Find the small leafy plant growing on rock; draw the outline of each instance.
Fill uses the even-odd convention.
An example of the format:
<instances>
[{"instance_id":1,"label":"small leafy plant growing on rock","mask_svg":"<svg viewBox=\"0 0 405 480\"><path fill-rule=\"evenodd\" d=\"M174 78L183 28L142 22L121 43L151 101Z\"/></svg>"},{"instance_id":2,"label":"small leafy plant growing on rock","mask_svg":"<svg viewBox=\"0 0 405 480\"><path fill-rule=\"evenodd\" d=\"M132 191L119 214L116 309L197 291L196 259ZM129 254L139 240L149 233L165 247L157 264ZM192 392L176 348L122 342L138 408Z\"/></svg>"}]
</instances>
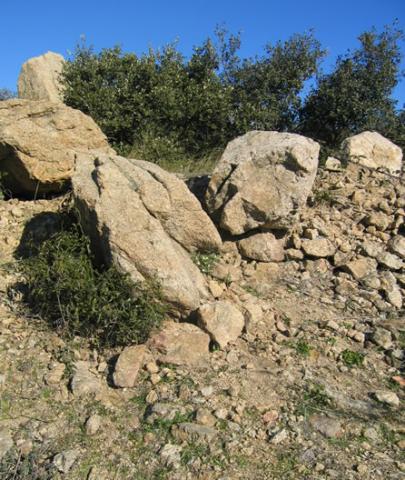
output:
<instances>
[{"instance_id":1,"label":"small leafy plant growing on rock","mask_svg":"<svg viewBox=\"0 0 405 480\"><path fill-rule=\"evenodd\" d=\"M144 342L153 328L157 327L163 318L166 310L161 298L159 285L155 282L134 284L129 277L121 273L113 267L97 269L94 266L88 239L82 234L77 226L73 226L70 230L57 233L43 243L34 255L22 261L22 272L28 287L28 301L33 310L66 337L83 336L89 338L95 346L102 347L119 346Z\"/></svg>"},{"instance_id":2,"label":"small leafy plant growing on rock","mask_svg":"<svg viewBox=\"0 0 405 480\"><path fill-rule=\"evenodd\" d=\"M346 349L341 354L341 358L346 365L346 366L351 367L359 367L363 365L364 361L364 354Z\"/></svg>"},{"instance_id":3,"label":"small leafy plant growing on rock","mask_svg":"<svg viewBox=\"0 0 405 480\"><path fill-rule=\"evenodd\" d=\"M197 252L192 255L193 262L197 265L201 272L207 275L210 275L219 259L219 255L214 252Z\"/></svg>"}]
</instances>

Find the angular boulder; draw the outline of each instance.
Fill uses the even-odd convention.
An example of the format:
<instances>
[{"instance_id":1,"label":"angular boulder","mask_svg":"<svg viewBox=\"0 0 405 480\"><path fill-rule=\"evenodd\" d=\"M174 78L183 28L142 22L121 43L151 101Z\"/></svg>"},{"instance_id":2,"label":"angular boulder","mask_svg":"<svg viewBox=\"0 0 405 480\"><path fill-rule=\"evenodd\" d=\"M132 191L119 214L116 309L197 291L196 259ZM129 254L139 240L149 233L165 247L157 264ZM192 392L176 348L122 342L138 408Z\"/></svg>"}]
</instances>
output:
<instances>
[{"instance_id":1,"label":"angular boulder","mask_svg":"<svg viewBox=\"0 0 405 480\"><path fill-rule=\"evenodd\" d=\"M36 100L46 100L56 102L62 102L61 84L59 80L63 67L65 61L62 55L52 52L47 53L37 57L33 57L24 63L21 69L18 80L18 96L21 99Z\"/></svg>"},{"instance_id":2,"label":"angular boulder","mask_svg":"<svg viewBox=\"0 0 405 480\"><path fill-rule=\"evenodd\" d=\"M74 198L80 214L80 218L84 231L89 234L96 256L100 262L117 266L122 271L128 273L135 282L150 279L157 279L161 282L163 298L180 314L185 314L198 308L202 298L206 298L208 290L204 277L191 259L189 253L199 250L217 251L220 247L221 240L215 227L196 199L181 180L157 166L148 162L128 159L114 155L96 154L78 154L76 170L72 180Z\"/></svg>"},{"instance_id":3,"label":"angular boulder","mask_svg":"<svg viewBox=\"0 0 405 480\"><path fill-rule=\"evenodd\" d=\"M210 336L194 325L187 323L179 323L168 321L163 326L160 332L151 337L148 342L148 346L159 362L175 364L176 365L195 365L205 360L209 353Z\"/></svg>"},{"instance_id":4,"label":"angular boulder","mask_svg":"<svg viewBox=\"0 0 405 480\"><path fill-rule=\"evenodd\" d=\"M347 160L373 169L384 168L393 173L399 172L402 167L402 160L403 154L401 148L377 132L371 131L366 131L356 135L352 136L346 139L342 142L341 149L344 155Z\"/></svg>"},{"instance_id":5,"label":"angular boulder","mask_svg":"<svg viewBox=\"0 0 405 480\"><path fill-rule=\"evenodd\" d=\"M197 324L209 334L212 340L214 340L222 348L226 347L227 344L236 340L241 334L245 325L244 316L238 308L228 301L224 300L222 300L206 304L199 308L196 313L197 319Z\"/></svg>"},{"instance_id":6,"label":"angular boulder","mask_svg":"<svg viewBox=\"0 0 405 480\"><path fill-rule=\"evenodd\" d=\"M220 227L234 235L242 234L256 228L284 229L293 225L300 207L304 205L313 185L318 166L319 144L308 138L296 134L261 131L251 131L229 143L214 171L206 193L207 208Z\"/></svg>"},{"instance_id":7,"label":"angular boulder","mask_svg":"<svg viewBox=\"0 0 405 480\"><path fill-rule=\"evenodd\" d=\"M285 254L284 249L285 239L276 239L275 235L270 232L259 232L243 239L238 242L238 247L242 256L249 259L266 262L280 262L284 260Z\"/></svg>"},{"instance_id":8,"label":"angular boulder","mask_svg":"<svg viewBox=\"0 0 405 480\"><path fill-rule=\"evenodd\" d=\"M2 181L13 194L30 196L47 193L56 193L63 190L69 182L74 168L76 152L84 152L95 150L107 153L114 152L109 145L105 136L93 120L78 110L73 109L62 104L46 101L36 101L13 99L0 102L0 172L6 173Z\"/></svg>"}]
</instances>

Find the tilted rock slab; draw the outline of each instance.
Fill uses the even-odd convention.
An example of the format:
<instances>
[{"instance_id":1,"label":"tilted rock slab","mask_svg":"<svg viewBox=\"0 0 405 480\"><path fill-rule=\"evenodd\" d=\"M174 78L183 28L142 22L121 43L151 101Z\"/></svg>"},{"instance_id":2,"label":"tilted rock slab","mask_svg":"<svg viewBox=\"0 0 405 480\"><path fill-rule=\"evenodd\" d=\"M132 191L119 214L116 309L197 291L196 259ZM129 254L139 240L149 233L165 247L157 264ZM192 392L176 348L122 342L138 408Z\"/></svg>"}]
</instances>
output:
<instances>
[{"instance_id":1,"label":"tilted rock slab","mask_svg":"<svg viewBox=\"0 0 405 480\"><path fill-rule=\"evenodd\" d=\"M209 212L222 228L234 235L242 234L258 227L278 229L289 228L295 221L300 207L304 205L313 185L318 166L319 144L310 139L296 134L261 131L252 131L229 142L213 174L206 195L206 201Z\"/></svg>"},{"instance_id":2,"label":"tilted rock slab","mask_svg":"<svg viewBox=\"0 0 405 480\"><path fill-rule=\"evenodd\" d=\"M401 148L377 132L373 131L365 131L365 132L349 137L342 142L341 149L346 159L364 166L375 169L380 168L384 168L393 173L400 171L402 167L402 160L403 154Z\"/></svg>"},{"instance_id":3,"label":"tilted rock slab","mask_svg":"<svg viewBox=\"0 0 405 480\"><path fill-rule=\"evenodd\" d=\"M57 102L62 102L61 84L59 80L63 67L65 61L62 55L52 52L47 53L37 57L33 57L23 64L18 79L18 97L22 99L35 100L47 100Z\"/></svg>"},{"instance_id":4,"label":"tilted rock slab","mask_svg":"<svg viewBox=\"0 0 405 480\"><path fill-rule=\"evenodd\" d=\"M94 155L78 154L76 171L73 177L73 190L83 228L90 236L96 255L101 262L115 265L122 271L128 273L135 282L155 278L161 282L164 298L181 314L198 309L201 298L206 298L208 292L205 279L190 257L189 252L200 250L218 250L222 242L216 229L196 198L192 195L183 181L154 164L138 160L131 160L114 155Z\"/></svg>"},{"instance_id":5,"label":"tilted rock slab","mask_svg":"<svg viewBox=\"0 0 405 480\"><path fill-rule=\"evenodd\" d=\"M76 152L86 152L93 150L102 151L106 153L114 152L109 145L105 136L93 120L78 110L73 109L62 104L48 101L12 100L0 102L0 171L6 174L2 181L7 189L11 190L14 194L31 196L46 193L56 193L62 191L70 181L74 168Z\"/></svg>"}]
</instances>

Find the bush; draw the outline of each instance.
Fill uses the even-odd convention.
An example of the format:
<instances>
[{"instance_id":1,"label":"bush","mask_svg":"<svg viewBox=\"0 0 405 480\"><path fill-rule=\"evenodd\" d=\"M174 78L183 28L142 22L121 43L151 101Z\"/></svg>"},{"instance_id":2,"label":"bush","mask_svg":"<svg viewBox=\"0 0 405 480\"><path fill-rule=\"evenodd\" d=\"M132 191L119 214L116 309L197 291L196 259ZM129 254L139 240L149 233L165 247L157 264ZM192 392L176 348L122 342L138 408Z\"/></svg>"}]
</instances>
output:
<instances>
[{"instance_id":1,"label":"bush","mask_svg":"<svg viewBox=\"0 0 405 480\"><path fill-rule=\"evenodd\" d=\"M165 307L161 300L160 289L156 282L136 284L112 267L98 270L93 266L88 240L79 230L76 225L69 229L57 233L43 243L32 257L22 260L22 272L28 286L28 301L34 311L45 319L53 327L64 336L71 337L77 335L87 337L98 347L119 346L144 342L152 329L158 326L165 313Z\"/></svg>"},{"instance_id":2,"label":"bush","mask_svg":"<svg viewBox=\"0 0 405 480\"><path fill-rule=\"evenodd\" d=\"M316 72L319 60L323 54L317 41L310 35L296 35L284 43L279 42L275 46L267 45L263 56L241 60L236 55L240 42L239 36L228 35L224 30L217 30L217 42L208 38L201 46L195 47L192 56L187 59L177 50L176 45L169 45L160 51L151 50L140 56L124 52L118 47L103 50L99 53L84 45L78 46L71 60L66 62L62 76L65 103L92 116L112 143L122 154L144 154L148 160L163 163L178 162L205 157L214 149L222 148L231 139L252 129L288 129L293 123L300 105L300 94L305 82Z\"/></svg>"},{"instance_id":3,"label":"bush","mask_svg":"<svg viewBox=\"0 0 405 480\"><path fill-rule=\"evenodd\" d=\"M338 58L334 71L328 74L320 76L316 86L309 95L301 112L301 120L300 131L315 138L330 147L339 147L342 140L349 136L365 130L376 130L400 144L403 143L404 130L403 115L395 111L396 103L391 96L394 88L403 75L400 71L401 52L399 42L403 37L403 33L394 26L386 28L380 35L374 30L359 35L360 47L356 50Z\"/></svg>"}]
</instances>

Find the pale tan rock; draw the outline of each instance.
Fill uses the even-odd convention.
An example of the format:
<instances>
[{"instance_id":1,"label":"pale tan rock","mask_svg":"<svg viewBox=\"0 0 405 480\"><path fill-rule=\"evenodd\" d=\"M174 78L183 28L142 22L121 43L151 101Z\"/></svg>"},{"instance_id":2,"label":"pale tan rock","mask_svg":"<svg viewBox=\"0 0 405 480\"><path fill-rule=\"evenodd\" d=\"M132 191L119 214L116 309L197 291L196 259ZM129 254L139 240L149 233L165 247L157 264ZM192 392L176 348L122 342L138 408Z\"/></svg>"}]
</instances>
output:
<instances>
[{"instance_id":1,"label":"pale tan rock","mask_svg":"<svg viewBox=\"0 0 405 480\"><path fill-rule=\"evenodd\" d=\"M403 259L405 259L405 237L401 235L396 235L390 240L388 245L392 252L396 254Z\"/></svg>"},{"instance_id":2,"label":"pale tan rock","mask_svg":"<svg viewBox=\"0 0 405 480\"><path fill-rule=\"evenodd\" d=\"M81 112L59 103L45 101L13 100L0 102L0 170L6 174L3 180L4 186L15 194L32 195L54 192L59 192L67 186L74 169L76 153L94 150L101 151L106 153L113 152L104 135L92 119Z\"/></svg>"},{"instance_id":3,"label":"pale tan rock","mask_svg":"<svg viewBox=\"0 0 405 480\"><path fill-rule=\"evenodd\" d=\"M318 165L319 144L307 138L296 134L260 131L252 131L230 142L227 147L213 173L206 195L206 201L209 212L223 229L235 235L242 234L258 227L271 228L286 228L294 224L300 208L304 205L313 185Z\"/></svg>"},{"instance_id":4,"label":"pale tan rock","mask_svg":"<svg viewBox=\"0 0 405 480\"><path fill-rule=\"evenodd\" d=\"M182 181L158 167L147 162L128 159L112 155L88 155L78 154L76 173L73 178L73 192L84 231L89 234L99 261L115 265L122 271L128 273L135 282L147 279L157 279L161 283L163 297L180 315L199 308L200 300L208 297L208 290L205 279L186 251L218 249L221 241L214 226L196 199Z\"/></svg>"},{"instance_id":5,"label":"pale tan rock","mask_svg":"<svg viewBox=\"0 0 405 480\"><path fill-rule=\"evenodd\" d=\"M209 335L196 326L188 323L179 323L168 321L163 326L159 333L152 336L148 342L148 346L160 362L178 365L194 365L200 363L206 359L209 353L209 344L210 340Z\"/></svg>"},{"instance_id":6,"label":"pale tan rock","mask_svg":"<svg viewBox=\"0 0 405 480\"><path fill-rule=\"evenodd\" d=\"M304 239L302 242L302 248L306 255L317 258L323 258L332 256L336 253L336 248L330 240L326 238L315 238L317 239L310 240Z\"/></svg>"},{"instance_id":7,"label":"pale tan rock","mask_svg":"<svg viewBox=\"0 0 405 480\"><path fill-rule=\"evenodd\" d=\"M393 173L400 171L402 167L402 158L403 156L401 148L396 145L386 138L377 132L367 131L348 138L343 141L341 148L347 160L375 169L380 168L384 168Z\"/></svg>"},{"instance_id":8,"label":"pale tan rock","mask_svg":"<svg viewBox=\"0 0 405 480\"><path fill-rule=\"evenodd\" d=\"M377 263L375 259L367 257L360 257L348 263L343 268L350 273L357 281L372 274L376 272Z\"/></svg>"},{"instance_id":9,"label":"pale tan rock","mask_svg":"<svg viewBox=\"0 0 405 480\"><path fill-rule=\"evenodd\" d=\"M330 171L340 171L342 168L342 164L340 160L336 158L332 157L328 157L325 162L325 168Z\"/></svg>"},{"instance_id":10,"label":"pale tan rock","mask_svg":"<svg viewBox=\"0 0 405 480\"><path fill-rule=\"evenodd\" d=\"M249 236L239 241L238 245L241 255L247 258L259 261L268 262L280 262L284 260L285 254L284 250L285 240L276 238L275 235L269 232L261 232Z\"/></svg>"},{"instance_id":11,"label":"pale tan rock","mask_svg":"<svg viewBox=\"0 0 405 480\"><path fill-rule=\"evenodd\" d=\"M114 385L121 388L129 387L130 388L135 387L139 371L143 366L147 349L144 345L137 345L135 346L126 347L119 356L114 369L113 377Z\"/></svg>"},{"instance_id":12,"label":"pale tan rock","mask_svg":"<svg viewBox=\"0 0 405 480\"><path fill-rule=\"evenodd\" d=\"M231 303L225 300L223 301L218 301L206 304L200 307L196 313L197 323L201 328L208 332L212 340L218 343L221 348L224 348L227 344L236 340L240 335L245 325L244 317L241 311Z\"/></svg>"},{"instance_id":13,"label":"pale tan rock","mask_svg":"<svg viewBox=\"0 0 405 480\"><path fill-rule=\"evenodd\" d=\"M63 102L62 87L59 78L62 72L63 66L65 61L62 55L52 52L47 53L37 57L33 57L24 63L21 69L18 80L18 97L22 99L35 100L47 100L55 102Z\"/></svg>"}]
</instances>

